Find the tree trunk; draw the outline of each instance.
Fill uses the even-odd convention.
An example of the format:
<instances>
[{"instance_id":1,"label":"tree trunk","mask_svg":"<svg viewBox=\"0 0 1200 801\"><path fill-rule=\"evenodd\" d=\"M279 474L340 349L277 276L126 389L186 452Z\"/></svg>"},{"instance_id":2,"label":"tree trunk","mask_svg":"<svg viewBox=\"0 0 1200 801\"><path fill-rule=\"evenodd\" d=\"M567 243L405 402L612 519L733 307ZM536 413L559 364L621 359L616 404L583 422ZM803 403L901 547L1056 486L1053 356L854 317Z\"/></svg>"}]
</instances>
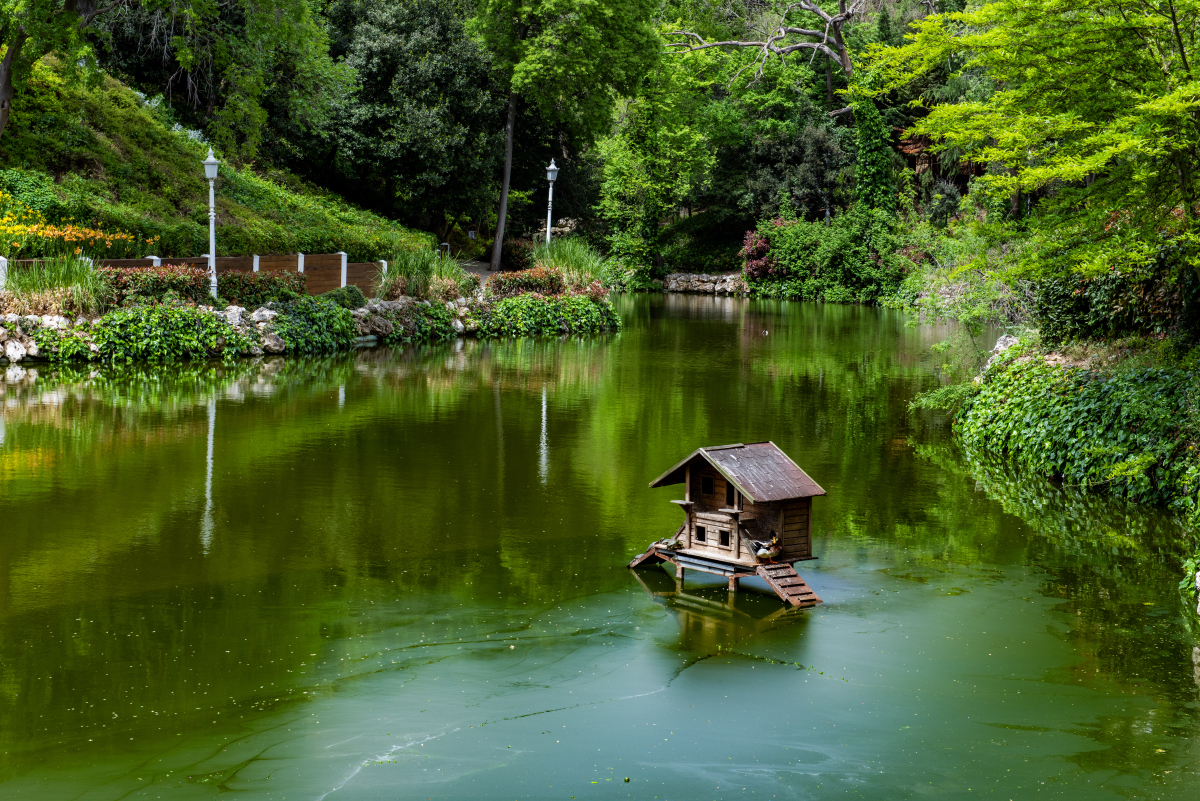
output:
<instances>
[{"instance_id":1,"label":"tree trunk","mask_svg":"<svg viewBox=\"0 0 1200 801\"><path fill-rule=\"evenodd\" d=\"M6 128L10 115L15 92L13 81L15 62L27 38L24 28L18 28L13 41L9 44L8 49L3 59L0 63L0 138Z\"/></svg>"},{"instance_id":2,"label":"tree trunk","mask_svg":"<svg viewBox=\"0 0 1200 801\"><path fill-rule=\"evenodd\" d=\"M500 270L502 244L504 239L508 196L510 183L513 155L516 104L517 100L515 92L510 91L508 106L506 126L505 161L502 179L501 197L498 215L497 226L489 270Z\"/></svg>"}]
</instances>

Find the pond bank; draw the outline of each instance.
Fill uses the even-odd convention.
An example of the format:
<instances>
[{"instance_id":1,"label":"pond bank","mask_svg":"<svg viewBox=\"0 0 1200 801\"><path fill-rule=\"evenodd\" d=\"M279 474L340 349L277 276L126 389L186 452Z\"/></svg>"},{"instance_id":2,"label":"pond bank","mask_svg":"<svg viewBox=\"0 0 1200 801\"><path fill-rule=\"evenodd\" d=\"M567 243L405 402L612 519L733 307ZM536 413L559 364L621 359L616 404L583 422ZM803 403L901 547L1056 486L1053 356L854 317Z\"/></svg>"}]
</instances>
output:
<instances>
[{"instance_id":1,"label":"pond bank","mask_svg":"<svg viewBox=\"0 0 1200 801\"><path fill-rule=\"evenodd\" d=\"M81 362L116 361L172 361L181 359L254 357L269 354L305 355L343 351L367 345L438 341L460 337L545 336L596 334L619 329L622 321L607 297L587 294L550 296L522 294L496 299L480 294L445 302L402 297L392 301L374 299L361 308L346 309L320 296L268 303L251 311L238 305L217 309L207 306L138 306L113 311L101 317L72 319L62 315L7 315L0 319L0 364L16 365L30 361Z\"/></svg>"},{"instance_id":2,"label":"pond bank","mask_svg":"<svg viewBox=\"0 0 1200 801\"><path fill-rule=\"evenodd\" d=\"M1200 485L1200 437L1196 428L1195 371L1178 366L1156 364L1102 349L1094 352L1065 353L1045 350L1025 340L1005 348L1007 336L972 387L954 421L954 434L969 453L977 457L1002 457L1027 470L1066 485L1168 508L1179 515L1189 530L1200 524L1196 498Z\"/></svg>"}]
</instances>

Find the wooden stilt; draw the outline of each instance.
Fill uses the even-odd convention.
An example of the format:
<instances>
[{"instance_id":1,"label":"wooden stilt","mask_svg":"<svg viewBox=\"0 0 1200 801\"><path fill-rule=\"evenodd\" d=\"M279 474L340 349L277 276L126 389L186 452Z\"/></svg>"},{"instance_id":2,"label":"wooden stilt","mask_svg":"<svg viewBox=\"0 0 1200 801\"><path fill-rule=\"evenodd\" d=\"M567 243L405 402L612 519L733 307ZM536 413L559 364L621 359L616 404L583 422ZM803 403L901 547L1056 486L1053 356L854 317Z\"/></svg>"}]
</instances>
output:
<instances>
[{"instance_id":1,"label":"wooden stilt","mask_svg":"<svg viewBox=\"0 0 1200 801\"><path fill-rule=\"evenodd\" d=\"M739 589L740 579L736 577L730 577L728 580L728 591L732 593L736 593Z\"/></svg>"}]
</instances>

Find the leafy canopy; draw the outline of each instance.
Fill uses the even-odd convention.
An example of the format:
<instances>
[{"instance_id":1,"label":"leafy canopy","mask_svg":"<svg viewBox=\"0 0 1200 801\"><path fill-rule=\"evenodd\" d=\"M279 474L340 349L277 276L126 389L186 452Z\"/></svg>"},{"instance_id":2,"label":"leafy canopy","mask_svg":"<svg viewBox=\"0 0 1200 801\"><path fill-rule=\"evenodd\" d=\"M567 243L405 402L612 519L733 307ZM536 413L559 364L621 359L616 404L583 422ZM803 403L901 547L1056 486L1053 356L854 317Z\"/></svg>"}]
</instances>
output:
<instances>
[{"instance_id":1,"label":"leafy canopy","mask_svg":"<svg viewBox=\"0 0 1200 801\"><path fill-rule=\"evenodd\" d=\"M936 105L909 133L931 137L942 148L959 148L964 157L991 165L978 186L995 196L1038 198L1041 210L1030 222L1038 246L1029 265L1044 271L1089 270L1146 262L1156 255L1165 233L1184 246L1182 263L1197 267L1197 170L1200 163L1200 83L1192 74L1200 25L1200 0L1173 0L1159 5L1130 0L994 0L971 10L926 16L902 47L877 49L870 63L886 92L950 66L959 75L986 74L995 90Z\"/></svg>"}]
</instances>

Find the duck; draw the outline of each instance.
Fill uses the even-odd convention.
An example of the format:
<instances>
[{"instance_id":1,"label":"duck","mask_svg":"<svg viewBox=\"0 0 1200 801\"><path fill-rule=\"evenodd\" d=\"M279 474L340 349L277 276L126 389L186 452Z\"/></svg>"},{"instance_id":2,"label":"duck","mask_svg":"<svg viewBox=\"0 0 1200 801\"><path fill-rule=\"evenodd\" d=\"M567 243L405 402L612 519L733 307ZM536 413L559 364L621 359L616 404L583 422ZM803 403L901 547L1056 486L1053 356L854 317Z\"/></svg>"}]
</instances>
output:
<instances>
[{"instance_id":1,"label":"duck","mask_svg":"<svg viewBox=\"0 0 1200 801\"><path fill-rule=\"evenodd\" d=\"M755 557L762 559L772 559L780 554L782 549L777 536L772 530L770 540L752 540L755 550Z\"/></svg>"}]
</instances>

